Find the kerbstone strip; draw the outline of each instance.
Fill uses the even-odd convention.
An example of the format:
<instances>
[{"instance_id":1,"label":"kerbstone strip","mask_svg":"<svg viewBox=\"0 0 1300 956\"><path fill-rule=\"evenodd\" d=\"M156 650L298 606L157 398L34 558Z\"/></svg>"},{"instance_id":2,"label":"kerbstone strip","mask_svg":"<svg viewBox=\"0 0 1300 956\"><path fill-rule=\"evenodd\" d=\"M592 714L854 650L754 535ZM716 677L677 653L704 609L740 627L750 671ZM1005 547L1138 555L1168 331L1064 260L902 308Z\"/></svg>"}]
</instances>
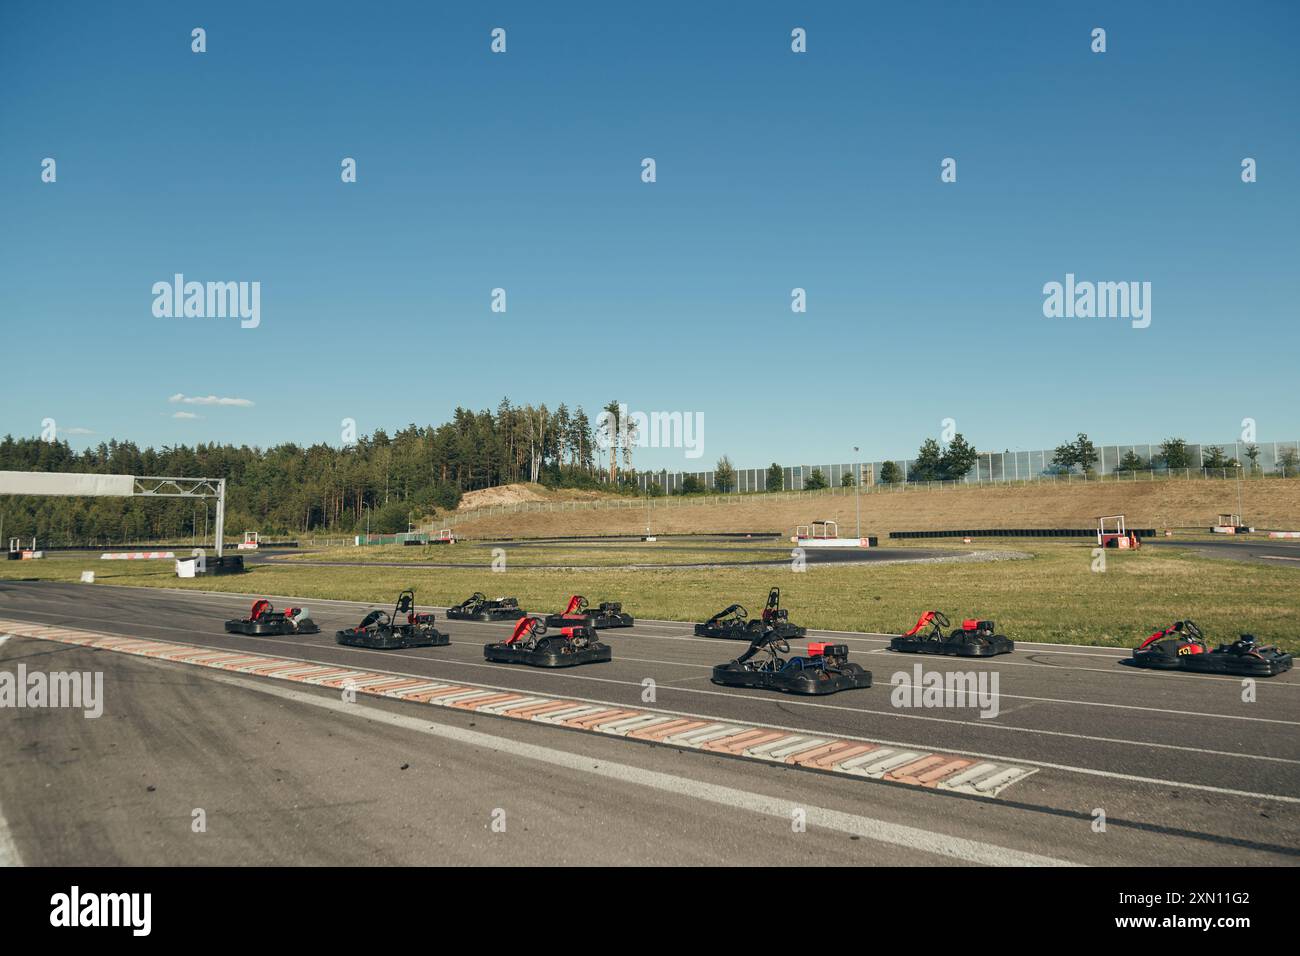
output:
<instances>
[{"instance_id":1,"label":"kerbstone strip","mask_svg":"<svg viewBox=\"0 0 1300 956\"><path fill-rule=\"evenodd\" d=\"M419 678L281 658L269 655L208 648L0 619L0 634L51 641L333 689L348 689L359 694L483 713L506 719L543 723L566 728L665 744L677 748L724 754L762 762L776 762L833 773L992 797L1036 772L1036 768L929 752L900 750L863 741L811 736L766 727L695 719L660 712L544 696L502 688L428 678Z\"/></svg>"}]
</instances>

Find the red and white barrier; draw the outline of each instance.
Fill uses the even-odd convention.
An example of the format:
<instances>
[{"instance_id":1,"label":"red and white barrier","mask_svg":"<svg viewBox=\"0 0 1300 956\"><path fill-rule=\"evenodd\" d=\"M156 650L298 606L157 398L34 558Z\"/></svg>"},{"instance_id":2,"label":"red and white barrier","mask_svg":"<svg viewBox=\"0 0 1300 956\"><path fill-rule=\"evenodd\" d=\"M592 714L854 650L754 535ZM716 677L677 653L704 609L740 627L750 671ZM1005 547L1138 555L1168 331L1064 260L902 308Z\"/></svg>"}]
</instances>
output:
<instances>
[{"instance_id":1,"label":"red and white barrier","mask_svg":"<svg viewBox=\"0 0 1300 956\"><path fill-rule=\"evenodd\" d=\"M809 537L803 538L795 537L795 541L800 547L809 548L865 548L870 546L869 538L815 538Z\"/></svg>"},{"instance_id":2,"label":"red and white barrier","mask_svg":"<svg viewBox=\"0 0 1300 956\"><path fill-rule=\"evenodd\" d=\"M1268 533L1270 538L1279 539L1285 539L1300 538L1300 531L1272 531Z\"/></svg>"},{"instance_id":3,"label":"red and white barrier","mask_svg":"<svg viewBox=\"0 0 1300 956\"><path fill-rule=\"evenodd\" d=\"M101 554L101 560L141 560L174 559L175 555L174 552L168 551L164 552L160 551L154 551L150 552L128 552L106 553Z\"/></svg>"}]
</instances>

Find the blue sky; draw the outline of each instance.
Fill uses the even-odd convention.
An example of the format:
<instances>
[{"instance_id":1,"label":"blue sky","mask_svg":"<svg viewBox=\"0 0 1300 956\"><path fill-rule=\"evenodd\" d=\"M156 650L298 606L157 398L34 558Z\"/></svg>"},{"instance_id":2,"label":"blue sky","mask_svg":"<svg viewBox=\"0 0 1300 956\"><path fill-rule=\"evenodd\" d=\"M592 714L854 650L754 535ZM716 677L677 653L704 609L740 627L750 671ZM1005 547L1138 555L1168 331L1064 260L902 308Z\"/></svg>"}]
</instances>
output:
<instances>
[{"instance_id":1,"label":"blue sky","mask_svg":"<svg viewBox=\"0 0 1300 956\"><path fill-rule=\"evenodd\" d=\"M1250 416L1264 441L1300 437L1294 365L1300 350L1296 281L1300 259L1299 4L1145 3L785 3L211 4L161 3L0 6L0 311L8 385L0 402L0 433L37 434L48 416L77 447L114 436L149 443L338 441L343 417L363 431L444 421L455 406L494 407L499 399L598 408L615 396L634 409L704 413L706 464L725 452L740 466L791 462L908 455L948 417L981 449L1050 447L1084 429L1097 441L1232 440ZM1153 322L1044 318L1042 285L1069 274L1095 281L1151 281ZM236 319L155 318L151 286L180 272L189 280L261 282L261 326L243 330ZM644 450L640 467L699 466L676 451ZM168 402L174 394L241 398L251 405L205 406ZM492 27L507 29L507 54L488 51ZM1241 183L1242 157L1257 159L1259 182ZM794 26L808 30L808 53L789 51ZM939 182L942 158L957 159L957 183ZM358 183L340 182L342 158L357 159ZM790 312L793 287L807 289L808 313ZM506 288L508 312L489 311L492 288ZM1090 52L1090 31L1107 29L1107 53ZM193 27L206 28L208 52L190 52ZM40 182L43 158L57 159L57 183ZM656 159L658 182L641 182L642 158Z\"/></svg>"}]
</instances>

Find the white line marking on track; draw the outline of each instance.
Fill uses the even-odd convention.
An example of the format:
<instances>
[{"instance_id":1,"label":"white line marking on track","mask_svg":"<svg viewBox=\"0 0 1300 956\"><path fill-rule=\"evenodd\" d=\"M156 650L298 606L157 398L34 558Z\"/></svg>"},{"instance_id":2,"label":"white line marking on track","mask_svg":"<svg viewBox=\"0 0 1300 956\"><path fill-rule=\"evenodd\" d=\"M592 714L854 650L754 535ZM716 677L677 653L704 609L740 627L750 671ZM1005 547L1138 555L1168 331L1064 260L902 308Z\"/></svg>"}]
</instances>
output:
<instances>
[{"instance_id":1,"label":"white line marking on track","mask_svg":"<svg viewBox=\"0 0 1300 956\"><path fill-rule=\"evenodd\" d=\"M1263 799L1285 803L1300 804L1300 797L1224 788L1206 784L1199 784L1050 762L1030 758L1009 756L949 747L938 748L947 754L1020 764L1094 777L1185 789L1224 795ZM929 752L935 748L925 745L841 733L836 735L840 739ZM593 712L603 708L620 708L625 705L607 701L600 701L564 693L563 698L587 702L576 710ZM750 726L815 736L818 732L803 728L756 721L746 721ZM655 708L658 713L714 722L717 717L692 712ZM478 684L458 680L457 683L500 691L523 692L512 688ZM302 658L286 658L282 659L332 666L338 665ZM428 675L422 675L388 671L401 676L428 679ZM550 714L537 719L541 721L562 715ZM502 665L502 669L508 669L510 665ZM575 715L567 712L564 716Z\"/></svg>"},{"instance_id":2,"label":"white line marking on track","mask_svg":"<svg viewBox=\"0 0 1300 956\"><path fill-rule=\"evenodd\" d=\"M211 680L324 709L522 758L729 808L788 820L790 800L604 760L595 763L589 756L458 727L432 723L424 719L344 702L327 697L244 679L207 674ZM804 806L807 823L911 850L982 865L999 866L1076 866L1069 861L812 805Z\"/></svg>"},{"instance_id":3,"label":"white line marking on track","mask_svg":"<svg viewBox=\"0 0 1300 956\"><path fill-rule=\"evenodd\" d=\"M1211 750L1207 748L1121 738L1102 737L1096 735L990 723L982 720L949 718L903 712L898 710L881 710L791 699L780 701L783 705L962 726L976 729L1109 743L1133 747L1179 751L1241 759L1289 764L1300 764L1300 760L1257 754ZM663 688L696 695L758 701L772 701L768 696L681 686L677 684L663 684ZM641 687L642 682L542 670L535 676L635 687ZM512 665L475 661L464 661L424 656L420 660L430 664L479 668L494 671L512 670ZM61 615L70 618L145 627L193 635L192 630L166 625L151 625L141 622L117 621L74 615ZM298 649L323 645L263 637L254 639L261 645L284 645ZM390 652L340 646L340 651L391 658ZM407 674L403 676L422 677L428 676ZM1001 758L1018 760L1025 762L1022 758ZM676 662L652 662L667 664Z\"/></svg>"},{"instance_id":4,"label":"white line marking on track","mask_svg":"<svg viewBox=\"0 0 1300 956\"><path fill-rule=\"evenodd\" d=\"M21 865L21 858L14 842L2 809L0 807L0 867L16 867ZM7 634L0 634L0 646L9 640L11 635Z\"/></svg>"},{"instance_id":5,"label":"white line marking on track","mask_svg":"<svg viewBox=\"0 0 1300 956\"><path fill-rule=\"evenodd\" d=\"M1073 665L1059 665L1007 660L1004 656L983 660L965 659L967 663L995 666L1050 668L1062 671L1103 674L1116 679L1127 677L1183 681L1230 681L1239 684L1239 678L1223 676L1167 672L1131 667L1092 668ZM196 589L164 588L104 584L95 586L146 594L163 593L212 598L218 604L230 604L232 597L242 601L260 595L237 592L215 592ZM1096 657L1102 659L1125 660L1125 654L1113 656L1104 652L1123 649L1092 645L1071 645L1017 641L1017 651L1035 647L1060 647L1077 649L1061 653L1066 656ZM270 594L264 596L280 601L312 602L359 608L383 607L383 602L364 602ZM814 628L808 634L855 635L865 641L889 640L893 635L874 635ZM665 637L659 639L706 643L729 643L695 636ZM1300 682L1275 681L1269 687L1300 689ZM510 622L473 622L476 627L513 627ZM105 623L128 623L192 633L185 629L144 624L140 622L112 622ZM437 605L418 605L419 610L446 610ZM661 623L687 627L693 626L685 622L656 621ZM66 615L81 620L101 620L95 617ZM624 634L630 638L651 636L634 632ZM867 653L880 653L886 650L881 648ZM50 600L44 603L57 604L63 603ZM13 582L41 584L50 582Z\"/></svg>"},{"instance_id":6,"label":"white line marking on track","mask_svg":"<svg viewBox=\"0 0 1300 956\"><path fill-rule=\"evenodd\" d=\"M283 595L247 592L210 591L194 588L169 588L101 583L95 587L147 594L160 593L213 598L219 604L229 604L232 598L247 603L248 599L264 597L285 601L302 602L310 601L347 607L364 608L382 607L385 602L368 602L323 598L307 598L300 595ZM1067 648L1062 653L1071 656L1094 656L1105 659L1114 656L1118 659L1125 659L1124 649L1101 645L1083 645L1024 641L1016 640L1017 650L1028 648ZM879 643L886 642L899 635L880 632L860 632L810 627L809 636L836 635ZM651 623L680 628L692 628L694 623L661 619L638 618L638 626ZM1223 680L1212 675L1175 675L1141 671L1133 676L1170 677L1193 677ZM687 635L670 639L707 643L720 643L715 639ZM1120 676L1127 672L1108 669L1069 668L1071 670L1083 670ZM514 622L471 622L480 625L511 628ZM445 607L438 605L418 605L419 610L446 611ZM657 636L633 630L629 637ZM63 582L12 582L16 584L67 583ZM1000 657L995 659L999 663L1015 664ZM1021 666L1052 666L1021 662Z\"/></svg>"},{"instance_id":7,"label":"white line marking on track","mask_svg":"<svg viewBox=\"0 0 1300 956\"><path fill-rule=\"evenodd\" d=\"M1249 716L1196 712L1094 701L1048 698L1019 695L999 695L1001 699L1059 704L1065 706L1087 706L1184 716L1225 719L1295 726L1300 726L1299 722ZM139 626L193 635L194 630L170 625L157 625L134 621L117 621L96 617L60 613L59 616L80 620L91 620L103 623ZM620 662L680 667L711 671L713 665L682 661L669 661L657 659L632 658L619 654L616 659ZM1152 676L1175 677L1179 679L1195 679L1239 682L1238 678L1209 675L1173 675L1141 670L1136 676ZM982 662L995 667L1001 666L1054 667L1050 665L1011 661L998 658ZM681 687L678 683L664 681L665 685L687 691L739 697L750 699L767 699L751 695L732 694ZM629 685L633 682L568 674L558 676L611 683ZM464 666L487 667L494 669L501 665L441 659L440 663L460 664ZM865 713L881 713L901 717L912 717L919 716L893 712L870 711L865 709L836 707L836 709L858 711ZM277 641L273 638L264 637L255 639L260 643L285 643L295 647L305 646L301 641ZM1070 667L1069 670L1088 671L1110 674L1115 673L1107 669L1099 669ZM454 640L450 644L469 647L478 646L477 642ZM790 701L804 706L833 706L804 701ZM491 626L514 626L497 622L476 622L477 626L487 623ZM876 654L887 654L883 648L867 653ZM1003 728L1029 731L1033 728ZM1177 747L1175 745L1165 745L1154 744L1151 746ZM943 658L950 663L959 659ZM239 635L226 635L221 631L222 636L235 637ZM1269 686L1290 686L1283 683ZM1062 732L1040 731L1046 734ZM913 658L910 662L917 663L917 659ZM1102 741L1109 738L1094 738ZM954 721L958 723L968 723L965 721ZM1132 741L1120 741L1127 743L1136 743ZM214 637L219 632L211 632ZM897 659L892 654L889 659ZM36 613L55 613L37 611ZM1080 655L1085 656L1101 656L1097 655Z\"/></svg>"}]
</instances>

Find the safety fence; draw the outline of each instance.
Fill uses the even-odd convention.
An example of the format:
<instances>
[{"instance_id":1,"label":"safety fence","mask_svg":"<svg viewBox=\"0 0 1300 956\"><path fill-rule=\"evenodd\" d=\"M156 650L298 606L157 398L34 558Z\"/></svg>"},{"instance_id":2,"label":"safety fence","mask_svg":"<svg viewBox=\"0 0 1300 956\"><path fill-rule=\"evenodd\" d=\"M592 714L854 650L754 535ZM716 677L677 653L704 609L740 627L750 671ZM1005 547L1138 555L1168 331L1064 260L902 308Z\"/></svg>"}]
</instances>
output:
<instances>
[{"instance_id":1,"label":"safety fence","mask_svg":"<svg viewBox=\"0 0 1300 956\"><path fill-rule=\"evenodd\" d=\"M1062 475L1053 463L1055 449L1023 451L980 452L969 473L956 483L971 484L1063 480L1093 480L1118 475L1127 480L1143 480L1142 476L1167 474L1170 470L1161 464L1161 444L1095 445L1097 456L1090 477L1078 473ZM1235 467L1216 466L1215 449L1224 461L1237 460L1248 475L1273 475L1292 478L1300 474L1300 441L1247 443L1238 441L1185 445L1186 468L1174 468L1174 472L1220 472L1225 477L1237 478ZM882 483L886 465L892 462L899 482L909 483L916 459L897 459L845 463L781 466L781 491L804 490L816 471L827 485L837 488L860 472L863 487ZM674 472L663 470L637 473L637 489L646 494L654 487L668 495L681 493L687 479L692 477L704 490L716 490L716 471ZM736 469L731 494L767 491L768 468ZM1258 450L1253 463L1247 453L1253 448Z\"/></svg>"}]
</instances>

